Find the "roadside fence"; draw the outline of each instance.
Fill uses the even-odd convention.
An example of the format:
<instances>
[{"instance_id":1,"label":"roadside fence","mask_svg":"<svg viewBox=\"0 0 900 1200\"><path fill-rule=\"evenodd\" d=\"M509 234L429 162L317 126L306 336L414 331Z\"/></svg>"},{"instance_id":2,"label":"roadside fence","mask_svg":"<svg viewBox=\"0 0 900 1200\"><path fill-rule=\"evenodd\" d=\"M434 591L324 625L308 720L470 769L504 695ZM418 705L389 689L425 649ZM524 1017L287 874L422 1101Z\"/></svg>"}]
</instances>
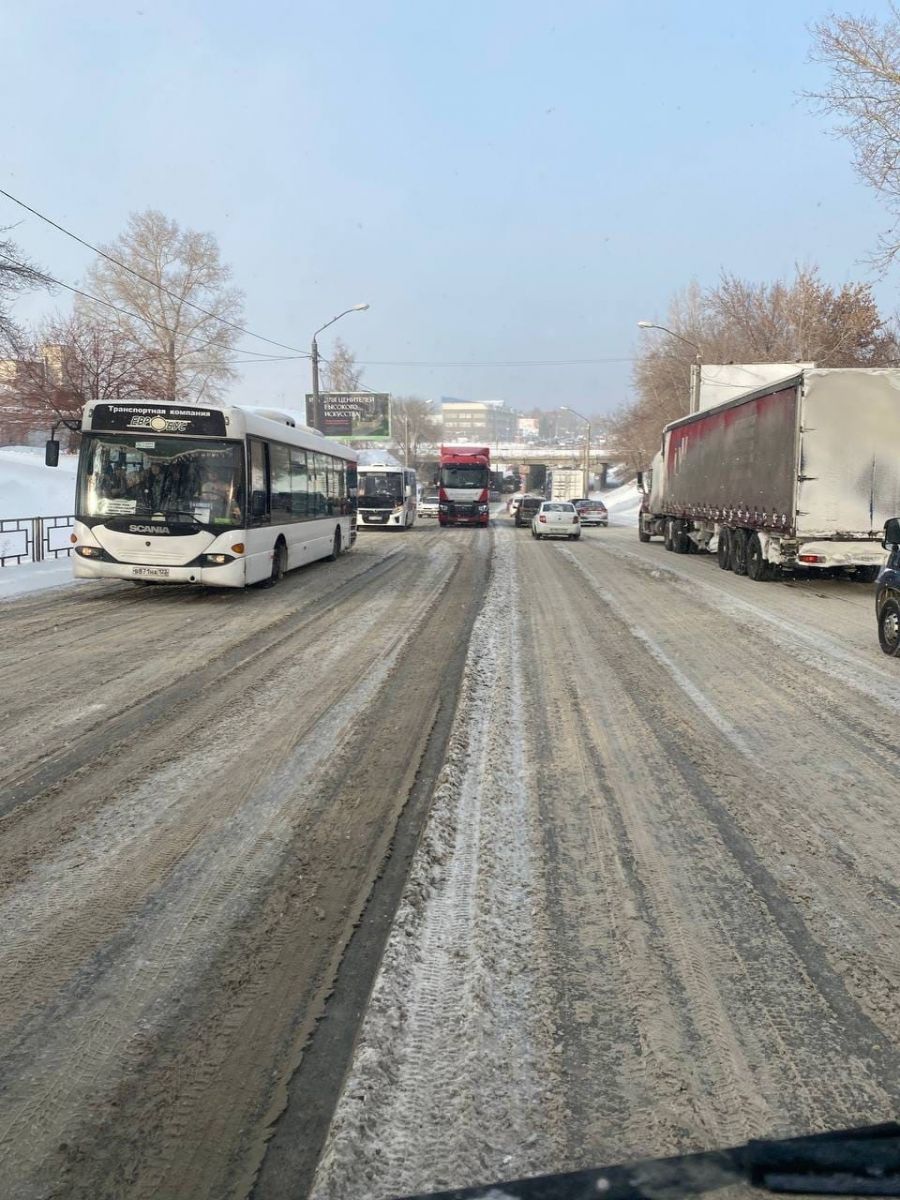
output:
<instances>
[{"instance_id":1,"label":"roadside fence","mask_svg":"<svg viewBox=\"0 0 900 1200\"><path fill-rule=\"evenodd\" d=\"M28 562L39 562L71 555L72 547L69 538L74 522L74 515L59 515L54 516L0 519L0 567Z\"/></svg>"}]
</instances>

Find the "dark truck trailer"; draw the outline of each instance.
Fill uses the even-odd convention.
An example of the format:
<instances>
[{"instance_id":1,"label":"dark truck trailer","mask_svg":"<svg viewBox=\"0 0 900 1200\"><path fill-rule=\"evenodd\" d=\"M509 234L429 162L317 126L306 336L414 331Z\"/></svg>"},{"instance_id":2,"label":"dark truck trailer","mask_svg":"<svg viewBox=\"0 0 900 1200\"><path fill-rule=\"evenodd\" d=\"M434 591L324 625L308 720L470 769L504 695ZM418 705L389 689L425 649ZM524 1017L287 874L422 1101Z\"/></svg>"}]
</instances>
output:
<instances>
[{"instance_id":1,"label":"dark truck trailer","mask_svg":"<svg viewBox=\"0 0 900 1200\"><path fill-rule=\"evenodd\" d=\"M664 429L662 451L656 457L639 518L640 540L662 535L667 549L684 553L695 549L716 552L721 566L756 579L767 579L783 568L844 569L862 579L873 579L883 559L881 539L884 522L900 510L900 369L804 369L795 376L673 422Z\"/></svg>"}]
</instances>

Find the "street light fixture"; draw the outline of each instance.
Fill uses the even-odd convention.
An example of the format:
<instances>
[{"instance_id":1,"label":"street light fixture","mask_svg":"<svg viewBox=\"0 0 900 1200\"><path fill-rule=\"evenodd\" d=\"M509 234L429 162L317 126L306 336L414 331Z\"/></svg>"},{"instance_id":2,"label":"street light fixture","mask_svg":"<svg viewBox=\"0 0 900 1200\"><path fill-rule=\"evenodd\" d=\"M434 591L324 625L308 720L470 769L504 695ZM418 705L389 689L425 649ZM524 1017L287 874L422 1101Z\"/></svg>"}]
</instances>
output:
<instances>
[{"instance_id":1,"label":"street light fixture","mask_svg":"<svg viewBox=\"0 0 900 1200\"><path fill-rule=\"evenodd\" d=\"M637 322L638 327L642 329L653 329L661 331L691 347L695 352L695 361L691 366L691 391L690 410L692 414L699 410L702 359L702 354L700 346L667 327L651 322L642 320Z\"/></svg>"},{"instance_id":2,"label":"street light fixture","mask_svg":"<svg viewBox=\"0 0 900 1200\"><path fill-rule=\"evenodd\" d=\"M590 455L591 423L589 419L567 406L560 406L561 411L565 411L586 423L587 427L584 460L584 497L587 498L589 489L590 475Z\"/></svg>"},{"instance_id":3,"label":"street light fixture","mask_svg":"<svg viewBox=\"0 0 900 1200\"><path fill-rule=\"evenodd\" d=\"M312 387L314 418L318 421L319 411L319 356L317 340L318 334L343 317L350 313L368 310L370 306L367 302L354 305L338 314L314 332L312 339L311 348L312 372Z\"/></svg>"}]
</instances>

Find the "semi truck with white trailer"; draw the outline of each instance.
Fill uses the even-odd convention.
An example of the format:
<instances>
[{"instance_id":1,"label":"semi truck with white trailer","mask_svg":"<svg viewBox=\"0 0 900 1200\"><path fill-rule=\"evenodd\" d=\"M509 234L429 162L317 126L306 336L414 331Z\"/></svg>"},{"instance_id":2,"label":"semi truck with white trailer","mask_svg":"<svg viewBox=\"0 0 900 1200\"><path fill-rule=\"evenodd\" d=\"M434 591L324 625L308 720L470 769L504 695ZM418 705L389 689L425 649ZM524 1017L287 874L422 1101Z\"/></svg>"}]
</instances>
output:
<instances>
[{"instance_id":1,"label":"semi truck with white trailer","mask_svg":"<svg viewBox=\"0 0 900 1200\"><path fill-rule=\"evenodd\" d=\"M548 472L546 486L547 495L550 500L571 501L577 499L585 498L587 494L584 469L579 468L554 468Z\"/></svg>"},{"instance_id":2,"label":"semi truck with white trailer","mask_svg":"<svg viewBox=\"0 0 900 1200\"><path fill-rule=\"evenodd\" d=\"M824 571L838 569L866 582L875 578L883 561L882 532L886 520L900 512L900 369L810 369L667 424L651 470L638 476L643 498L638 527L641 541L661 536L667 549L678 553L715 552L720 566L762 581L788 570Z\"/></svg>"}]
</instances>

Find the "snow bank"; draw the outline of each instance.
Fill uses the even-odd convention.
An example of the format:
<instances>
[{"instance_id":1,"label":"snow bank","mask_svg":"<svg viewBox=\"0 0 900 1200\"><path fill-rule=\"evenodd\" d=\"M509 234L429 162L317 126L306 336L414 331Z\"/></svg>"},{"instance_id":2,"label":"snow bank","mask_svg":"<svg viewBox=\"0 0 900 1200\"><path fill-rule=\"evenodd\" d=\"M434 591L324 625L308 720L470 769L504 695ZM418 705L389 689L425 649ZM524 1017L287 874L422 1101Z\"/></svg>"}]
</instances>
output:
<instances>
[{"instance_id":1,"label":"snow bank","mask_svg":"<svg viewBox=\"0 0 900 1200\"><path fill-rule=\"evenodd\" d=\"M636 527L638 523L638 516L641 500L641 494L638 489L636 483L632 482L612 489L591 493L592 498L602 499L609 512L610 524Z\"/></svg>"},{"instance_id":2,"label":"snow bank","mask_svg":"<svg viewBox=\"0 0 900 1200\"><path fill-rule=\"evenodd\" d=\"M45 467L43 448L0 446L0 519L71 514L74 508L75 476L77 461L77 455L61 454L58 468Z\"/></svg>"},{"instance_id":3,"label":"snow bank","mask_svg":"<svg viewBox=\"0 0 900 1200\"><path fill-rule=\"evenodd\" d=\"M35 563L12 564L0 569L0 602L10 600L28 594L78 583L79 586L92 582L84 580L77 581L73 578L71 560L67 557Z\"/></svg>"}]
</instances>

